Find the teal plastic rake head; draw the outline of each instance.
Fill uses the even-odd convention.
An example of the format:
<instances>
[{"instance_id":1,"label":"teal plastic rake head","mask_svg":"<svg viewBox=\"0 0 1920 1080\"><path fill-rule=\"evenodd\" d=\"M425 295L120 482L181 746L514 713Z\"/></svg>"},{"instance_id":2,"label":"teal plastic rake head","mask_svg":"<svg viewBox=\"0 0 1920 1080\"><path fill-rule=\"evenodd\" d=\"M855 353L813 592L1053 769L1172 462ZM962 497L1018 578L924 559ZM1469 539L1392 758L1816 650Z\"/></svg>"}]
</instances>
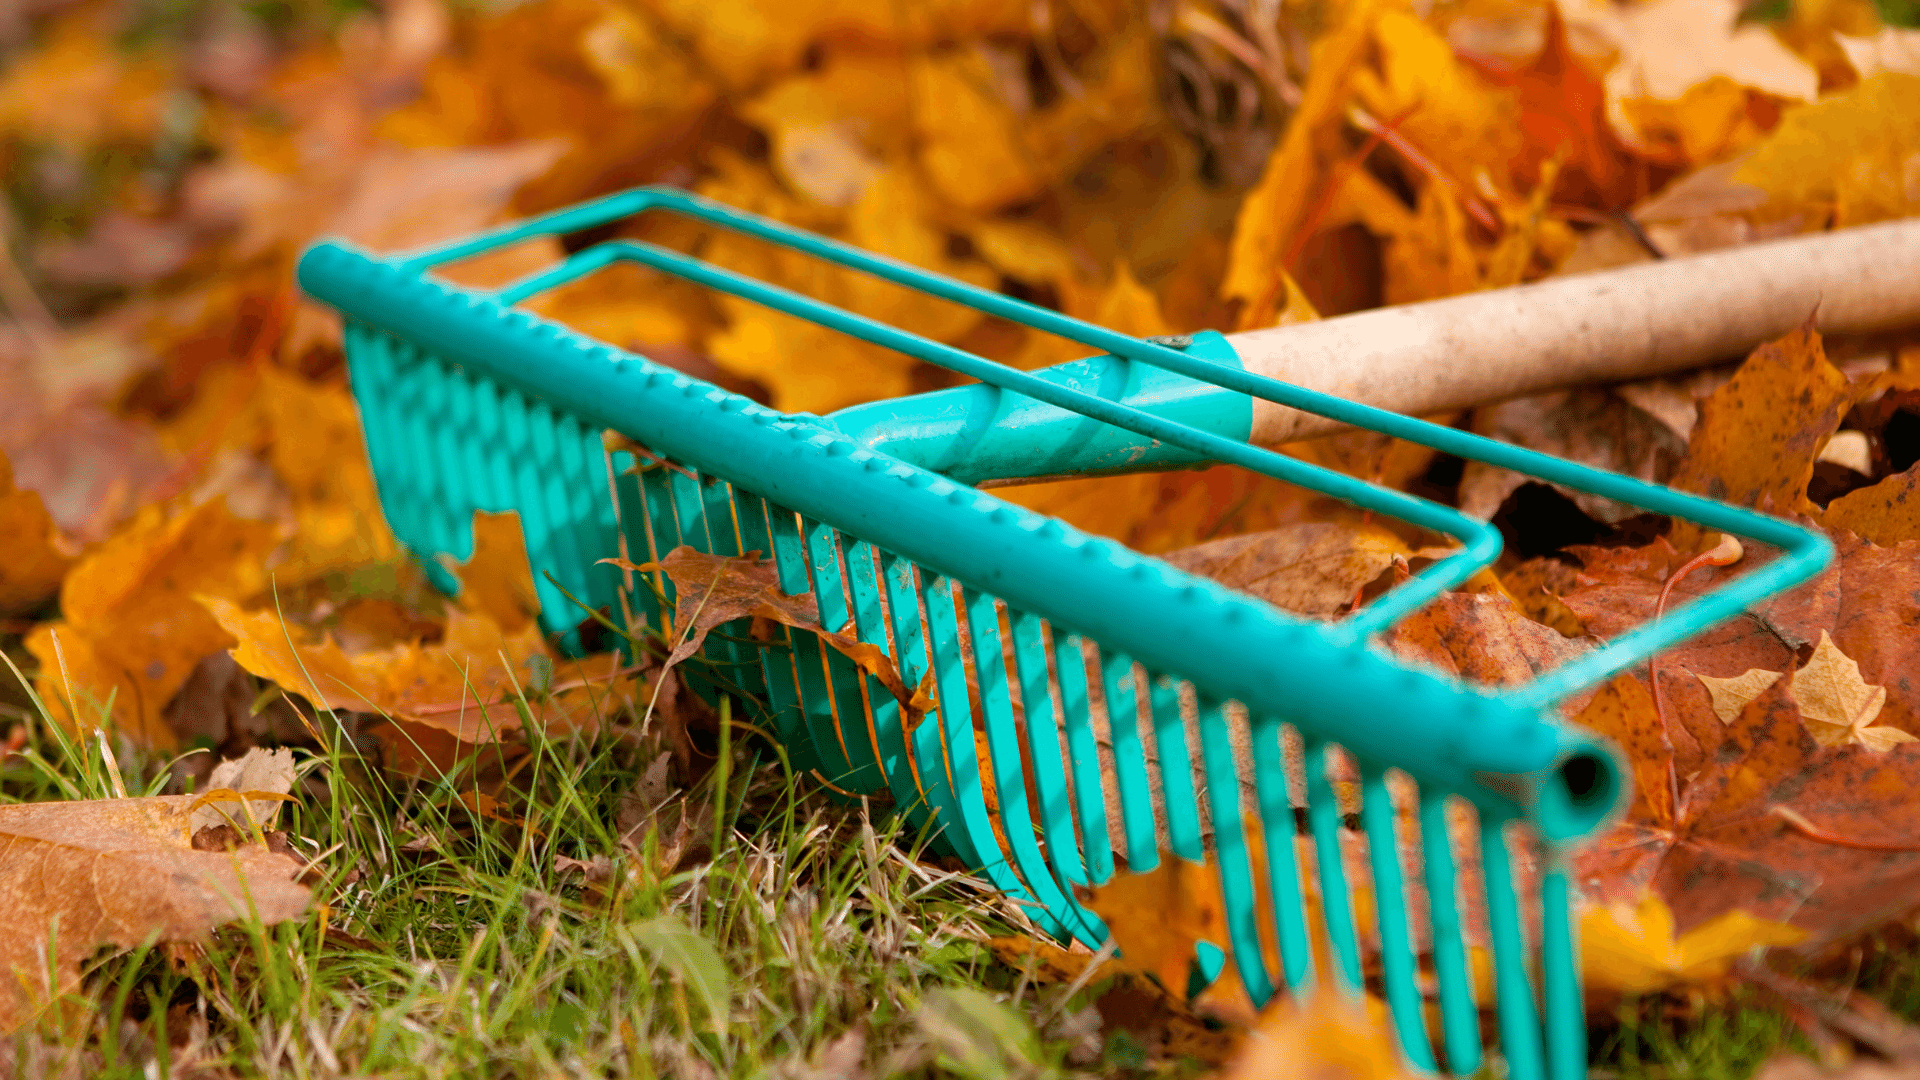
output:
<instances>
[{"instance_id":1,"label":"teal plastic rake head","mask_svg":"<svg viewBox=\"0 0 1920 1080\"><path fill-rule=\"evenodd\" d=\"M1819 571L1831 556L1823 538L1788 523L1288 385L1245 371L1221 335L1137 340L669 189L638 189L414 255L378 258L336 242L315 245L298 268L304 290L344 312L350 373L385 510L396 533L419 556L469 556L474 510L519 512L550 632L570 636L589 609L625 613L658 627L672 581L634 582L596 560L622 551L654 559L683 544L720 556L757 551L774 561L785 591L813 593L823 620L889 652L910 686L932 673L939 706L910 730L887 691L809 634L759 644L743 631L710 637L695 679L761 709L794 762L850 793L890 795L899 809L1054 934L1100 946L1108 930L1074 892L1174 856L1218 864L1234 965L1255 1003L1321 978L1385 997L1409 1063L1465 1075L1483 1064L1482 1019L1493 1017L1513 1077L1580 1077L1587 1059L1565 852L1608 821L1629 792L1613 751L1553 716L1555 704ZM1248 445L1255 397L1748 537L1781 550L1760 568L1525 685L1492 693L1392 657L1369 639L1496 558L1499 534L1454 510ZM979 486L1006 479L1188 466L1231 462L1460 539L1459 550L1341 621L1310 622L996 498ZM514 307L527 297L619 261L633 261L941 365L980 383L821 417L779 413ZM1100 357L1028 374L650 244L613 240L588 247L546 271L494 293L454 287L431 268L533 237L576 233L645 211L666 211L752 236L1085 344ZM1476 999L1468 958L1472 947L1491 951L1492 999ZM658 457L643 461L603 450L602 430L620 431ZM1359 777L1358 815L1345 814L1328 766ZM1217 953L1197 960L1207 978L1221 966Z\"/></svg>"}]
</instances>

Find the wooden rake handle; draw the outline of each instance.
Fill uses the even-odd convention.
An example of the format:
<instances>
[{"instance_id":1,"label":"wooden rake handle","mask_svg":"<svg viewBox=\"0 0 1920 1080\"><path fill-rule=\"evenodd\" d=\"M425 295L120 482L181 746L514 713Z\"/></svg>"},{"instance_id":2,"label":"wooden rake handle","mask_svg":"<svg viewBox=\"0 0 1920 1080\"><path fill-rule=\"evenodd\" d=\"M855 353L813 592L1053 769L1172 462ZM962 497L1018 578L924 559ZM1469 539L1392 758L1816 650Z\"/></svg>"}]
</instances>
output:
<instances>
[{"instance_id":1,"label":"wooden rake handle","mask_svg":"<svg viewBox=\"0 0 1920 1080\"><path fill-rule=\"evenodd\" d=\"M1906 220L1767 242L1288 326L1240 333L1229 338L1249 371L1395 412L1422 416L1552 390L1660 376L1735 356L1813 319L1823 333L1861 333L1920 322L1920 220ZM1272 446L1341 429L1333 421L1256 399L1252 441Z\"/></svg>"}]
</instances>

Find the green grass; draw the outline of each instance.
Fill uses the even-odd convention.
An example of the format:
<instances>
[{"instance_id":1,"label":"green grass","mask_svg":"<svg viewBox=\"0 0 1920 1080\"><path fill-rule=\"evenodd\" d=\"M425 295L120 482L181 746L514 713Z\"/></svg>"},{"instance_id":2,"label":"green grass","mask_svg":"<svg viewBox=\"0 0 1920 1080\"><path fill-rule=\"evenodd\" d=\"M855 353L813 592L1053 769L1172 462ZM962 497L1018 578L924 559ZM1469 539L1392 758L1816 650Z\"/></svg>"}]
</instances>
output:
<instances>
[{"instance_id":1,"label":"green grass","mask_svg":"<svg viewBox=\"0 0 1920 1080\"><path fill-rule=\"evenodd\" d=\"M1042 1076L1115 1075L1075 1037L1041 1038L1042 1026L1070 1029L1087 1002L1026 984L974 939L1016 931L1018 915L973 880L914 859L914 839L863 809L804 795L768 747L739 746L689 797L720 825L712 859L678 871L660 865L653 845L622 853L610 824L650 750L616 738L554 742L535 737L517 774L524 828L469 816L457 798L499 759L487 753L441 781L398 781L369 772L340 743L302 758L306 792L280 823L326 871L314 894L325 915L269 928L232 926L181 960L152 949L97 960L73 1008L51 1011L35 1037L41 1053L79 1047L82 1074L134 1078L158 1059L164 1072L186 1053L242 1076L409 1076L801 1077L832 1074L862 1060L873 1075ZM110 796L115 787L100 739L74 745L42 724L31 747L0 766L0 797L12 801ZM123 746L113 756L130 792L158 791L167 771ZM555 869L556 856L586 860L612 854L615 884L597 889ZM1087 1070L1066 1064L1076 1048Z\"/></svg>"},{"instance_id":2,"label":"green grass","mask_svg":"<svg viewBox=\"0 0 1920 1080\"><path fill-rule=\"evenodd\" d=\"M1598 1069L1625 1080L1677 1080L1691 1077L1700 1080L1744 1080L1773 1055L1787 1050L1810 1054L1808 1043L1796 1033L1786 1017L1760 1004L1750 995L1738 995L1732 1000L1708 1006L1696 1014L1669 1015L1665 999L1651 999L1622 1006L1619 1027L1603 1035L1598 1048Z\"/></svg>"},{"instance_id":3,"label":"green grass","mask_svg":"<svg viewBox=\"0 0 1920 1080\"><path fill-rule=\"evenodd\" d=\"M726 764L680 797L720 840L683 868L665 865L655 836L627 852L613 835L616 810L657 748L614 736L553 741L534 735L516 765L491 748L435 781L397 779L368 769L335 727L328 746L301 752L301 796L279 823L323 871L309 918L275 927L228 926L201 949L152 948L94 959L81 989L16 1043L35 1073L134 1078L145 1075L344 1077L540 1076L809 1078L842 1075L856 1065L871 1076L1042 1077L1151 1075L1127 1033L1102 1041L1089 1008L1100 988L1037 987L994 959L977 938L1032 929L977 880L922 860L898 822L795 782L773 748L755 741L725 748ZM1634 1080L1741 1080L1782 1048L1808 1048L1786 1019L1751 994L1677 1016L1666 999L1624 1005L1617 1024L1594 1031L1596 1073ZM98 738L76 743L39 721L25 753L0 760L0 802L158 793L170 775L166 762ZM1853 982L1907 1016L1920 1012L1920 956L1905 938L1864 952ZM469 815L460 796L498 778L510 764L516 825ZM590 883L555 863L611 856L609 881ZM1160 1076L1199 1072L1191 1062L1161 1066Z\"/></svg>"},{"instance_id":4,"label":"green grass","mask_svg":"<svg viewBox=\"0 0 1920 1080\"><path fill-rule=\"evenodd\" d=\"M1618 1008L1614 1023L1593 1032L1596 1074L1631 1080L1744 1080L1769 1058L1786 1053L1812 1056L1814 1047L1773 1000L1752 987L1737 986L1727 998L1695 1004L1660 996L1626 1002ZM1865 939L1837 963L1832 959L1800 974L1810 983L1833 990L1843 986L1874 999L1908 1021L1920 1021L1920 948L1916 948L1915 935L1896 926ZM1780 969L1791 969L1791 963L1780 962Z\"/></svg>"}]
</instances>

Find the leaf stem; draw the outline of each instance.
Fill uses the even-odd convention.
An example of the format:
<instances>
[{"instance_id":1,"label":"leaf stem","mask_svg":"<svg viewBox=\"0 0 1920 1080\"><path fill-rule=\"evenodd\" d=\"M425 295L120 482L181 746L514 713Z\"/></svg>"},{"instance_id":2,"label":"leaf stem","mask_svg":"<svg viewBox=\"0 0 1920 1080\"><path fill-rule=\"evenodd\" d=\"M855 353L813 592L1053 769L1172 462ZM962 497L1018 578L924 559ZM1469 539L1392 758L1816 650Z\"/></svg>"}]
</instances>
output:
<instances>
[{"instance_id":1,"label":"leaf stem","mask_svg":"<svg viewBox=\"0 0 1920 1080\"><path fill-rule=\"evenodd\" d=\"M1673 591L1682 579L1703 566L1725 567L1739 561L1744 555L1741 543L1731 535L1723 534L1715 547L1692 558L1668 576L1660 593L1653 618L1656 622L1662 618ZM1664 730L1667 724L1666 701L1657 670L1658 654L1649 658L1648 667L1656 716Z\"/></svg>"}]
</instances>

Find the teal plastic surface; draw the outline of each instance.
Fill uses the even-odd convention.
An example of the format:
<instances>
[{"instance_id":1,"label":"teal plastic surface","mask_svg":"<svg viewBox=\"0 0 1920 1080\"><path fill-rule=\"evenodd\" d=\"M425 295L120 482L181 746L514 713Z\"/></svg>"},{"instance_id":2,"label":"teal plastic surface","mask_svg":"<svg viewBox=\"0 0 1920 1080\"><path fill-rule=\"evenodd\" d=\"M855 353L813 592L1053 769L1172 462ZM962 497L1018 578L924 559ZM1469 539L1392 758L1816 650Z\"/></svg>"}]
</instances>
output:
<instances>
[{"instance_id":1,"label":"teal plastic surface","mask_svg":"<svg viewBox=\"0 0 1920 1080\"><path fill-rule=\"evenodd\" d=\"M414 255L379 259L337 242L315 245L299 265L303 288L346 314L349 366L384 507L397 536L422 557L470 555L472 512L518 510L539 579L543 626L567 639L590 608L658 625L672 582L638 583L596 561L624 549L638 562L686 544L721 555L760 550L790 592L812 592L827 626L849 628L894 656L911 684L931 672L940 707L910 731L890 693L839 654L795 633L760 645L740 627L713 636L688 676L704 694L730 693L762 710L795 762L848 794L882 794L1054 934L1101 945L1107 928L1075 899L1075 888L1158 865L1161 850L1218 866L1228 918L1226 952L1255 1002L1307 987L1322 969L1344 990L1384 995L1411 1065L1470 1073L1485 1059L1468 949L1492 952L1499 1045L1512 1077L1581 1076L1586 1053L1564 852L1604 824L1629 794L1611 749L1554 718L1553 705L1819 571L1832 556L1823 538L1785 522L1316 393L1246 373L1220 336L1136 340L670 189L638 189ZM1497 557L1498 532L1454 510L1245 444L1255 396L1749 537L1781 550L1757 569L1525 685L1492 693L1392 657L1369 639ZM1460 549L1343 620L1312 623L997 499L973 485L1029 477L1201 464L1234 463L1457 538ZM513 307L534 294L618 261L638 262L952 369L982 384L818 417L783 415ZM616 240L596 244L509 288L489 293L447 285L430 268L532 237L575 233L647 210L665 210L782 245L1080 342L1105 356L1026 374L655 245ZM659 461L614 460L601 449L605 428L635 439ZM1456 852L1479 860L1485 895L1462 901ZM1348 819L1329 770L1359 777L1359 814ZM1511 844L1525 844L1539 873L1516 874ZM1375 898L1364 926L1350 897L1364 884ZM1411 890L1400 853L1415 852L1422 889ZM1428 971L1441 1030L1427 1031Z\"/></svg>"}]
</instances>

